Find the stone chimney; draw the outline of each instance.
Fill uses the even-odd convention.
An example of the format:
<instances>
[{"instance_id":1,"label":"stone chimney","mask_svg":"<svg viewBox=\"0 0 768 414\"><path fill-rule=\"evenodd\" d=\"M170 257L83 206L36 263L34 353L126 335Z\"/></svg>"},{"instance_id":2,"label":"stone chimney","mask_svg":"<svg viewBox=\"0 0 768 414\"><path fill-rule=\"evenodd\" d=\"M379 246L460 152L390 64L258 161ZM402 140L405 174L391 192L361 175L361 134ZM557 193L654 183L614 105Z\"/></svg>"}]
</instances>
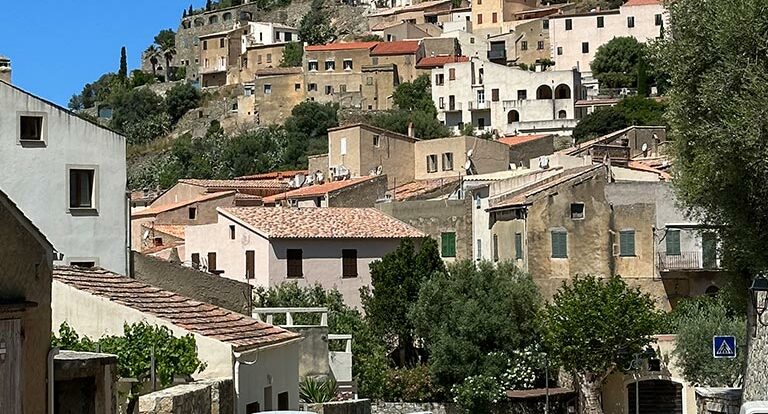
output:
<instances>
[{"instance_id":1,"label":"stone chimney","mask_svg":"<svg viewBox=\"0 0 768 414\"><path fill-rule=\"evenodd\" d=\"M415 137L414 134L414 127L412 122L409 122L408 126L408 130L407 135L410 137Z\"/></svg>"},{"instance_id":2,"label":"stone chimney","mask_svg":"<svg viewBox=\"0 0 768 414\"><path fill-rule=\"evenodd\" d=\"M0 55L0 80L4 81L11 84L11 63L10 59L4 56Z\"/></svg>"}]
</instances>

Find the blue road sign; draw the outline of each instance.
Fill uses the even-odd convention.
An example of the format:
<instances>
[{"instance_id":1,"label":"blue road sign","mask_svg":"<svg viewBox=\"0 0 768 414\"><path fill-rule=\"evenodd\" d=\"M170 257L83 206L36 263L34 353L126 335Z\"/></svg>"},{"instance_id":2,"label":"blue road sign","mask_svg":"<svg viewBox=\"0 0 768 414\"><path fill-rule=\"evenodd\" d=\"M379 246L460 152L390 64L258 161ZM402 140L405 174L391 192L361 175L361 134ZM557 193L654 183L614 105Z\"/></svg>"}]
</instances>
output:
<instances>
[{"instance_id":1,"label":"blue road sign","mask_svg":"<svg viewBox=\"0 0 768 414\"><path fill-rule=\"evenodd\" d=\"M714 336L712 343L712 350L714 358L736 358L736 340L734 336Z\"/></svg>"}]
</instances>

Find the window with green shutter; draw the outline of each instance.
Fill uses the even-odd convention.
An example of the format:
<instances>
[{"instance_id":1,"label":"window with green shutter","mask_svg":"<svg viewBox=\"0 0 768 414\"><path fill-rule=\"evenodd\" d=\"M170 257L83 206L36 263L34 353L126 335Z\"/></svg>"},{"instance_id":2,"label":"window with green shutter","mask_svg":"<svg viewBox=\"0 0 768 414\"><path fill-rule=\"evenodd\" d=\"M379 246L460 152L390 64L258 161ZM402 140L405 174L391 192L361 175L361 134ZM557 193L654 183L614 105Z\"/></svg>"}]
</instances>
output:
<instances>
[{"instance_id":1,"label":"window with green shutter","mask_svg":"<svg viewBox=\"0 0 768 414\"><path fill-rule=\"evenodd\" d=\"M523 258L522 233L515 233L515 259L518 260L522 260Z\"/></svg>"},{"instance_id":2,"label":"window with green shutter","mask_svg":"<svg viewBox=\"0 0 768 414\"><path fill-rule=\"evenodd\" d=\"M620 233L620 256L628 257L631 256L635 256L635 230L621 230Z\"/></svg>"},{"instance_id":3,"label":"window with green shutter","mask_svg":"<svg viewBox=\"0 0 768 414\"><path fill-rule=\"evenodd\" d=\"M666 236L666 256L678 256L681 254L680 237L680 230L668 230Z\"/></svg>"},{"instance_id":4,"label":"window with green shutter","mask_svg":"<svg viewBox=\"0 0 768 414\"><path fill-rule=\"evenodd\" d=\"M441 257L455 257L456 255L455 241L456 237L455 232L445 232L441 234Z\"/></svg>"},{"instance_id":5,"label":"window with green shutter","mask_svg":"<svg viewBox=\"0 0 768 414\"><path fill-rule=\"evenodd\" d=\"M552 258L567 258L567 232L563 230L555 230L551 232L552 252Z\"/></svg>"}]
</instances>

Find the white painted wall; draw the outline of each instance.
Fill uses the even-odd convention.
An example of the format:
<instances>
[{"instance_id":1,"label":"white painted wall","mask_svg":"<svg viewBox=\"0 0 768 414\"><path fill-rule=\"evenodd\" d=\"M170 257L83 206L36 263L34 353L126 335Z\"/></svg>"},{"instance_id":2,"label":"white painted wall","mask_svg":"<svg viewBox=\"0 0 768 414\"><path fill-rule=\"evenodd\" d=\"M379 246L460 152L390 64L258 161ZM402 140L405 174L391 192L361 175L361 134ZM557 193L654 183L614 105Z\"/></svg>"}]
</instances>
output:
<instances>
[{"instance_id":1,"label":"white painted wall","mask_svg":"<svg viewBox=\"0 0 768 414\"><path fill-rule=\"evenodd\" d=\"M0 82L0 187L41 230L59 252L64 254L63 263L80 260L94 261L100 266L121 274L126 274L126 179L125 138L82 119L64 110ZM95 193L98 215L75 216L69 211L68 165L82 165L97 168ZM48 145L40 147L21 146L18 142L17 130L20 112L37 112L45 114L44 129Z\"/></svg>"},{"instance_id":2,"label":"white painted wall","mask_svg":"<svg viewBox=\"0 0 768 414\"><path fill-rule=\"evenodd\" d=\"M289 392L289 410L298 410L299 400L298 390L299 376L299 341L290 343L279 346L242 354L238 356L236 365L238 405L237 413L245 413L246 404L253 402L259 402L260 409L265 410L265 393L266 387L271 386L272 410L278 410L278 393Z\"/></svg>"}]
</instances>

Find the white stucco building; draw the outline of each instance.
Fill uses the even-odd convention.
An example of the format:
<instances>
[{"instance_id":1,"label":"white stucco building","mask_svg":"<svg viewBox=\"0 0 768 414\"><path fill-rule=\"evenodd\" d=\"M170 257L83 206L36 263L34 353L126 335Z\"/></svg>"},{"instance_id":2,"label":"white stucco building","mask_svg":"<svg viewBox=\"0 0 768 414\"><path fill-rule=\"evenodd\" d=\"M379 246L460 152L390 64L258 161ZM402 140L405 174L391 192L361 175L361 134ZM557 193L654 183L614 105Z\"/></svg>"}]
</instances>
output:
<instances>
[{"instance_id":1,"label":"white stucco building","mask_svg":"<svg viewBox=\"0 0 768 414\"><path fill-rule=\"evenodd\" d=\"M247 22L242 25L246 27L246 32L241 39L241 53L245 53L248 47L256 45L267 45L300 41L297 28L278 23L268 22Z\"/></svg>"},{"instance_id":2,"label":"white stucco building","mask_svg":"<svg viewBox=\"0 0 768 414\"><path fill-rule=\"evenodd\" d=\"M0 82L0 187L49 239L60 254L58 263L100 266L119 273L126 274L128 199L126 193L126 139L118 134L79 117L63 108L44 100L7 83Z\"/></svg>"},{"instance_id":3,"label":"white stucco building","mask_svg":"<svg viewBox=\"0 0 768 414\"><path fill-rule=\"evenodd\" d=\"M495 132L499 135L508 135L528 133L556 132L568 135L576 124L574 104L581 93L580 74L574 70L532 72L493 63L479 59L470 59L470 62L450 63L432 70L432 97L438 112L438 119L457 132L463 125L471 123L478 132Z\"/></svg>"},{"instance_id":4,"label":"white stucco building","mask_svg":"<svg viewBox=\"0 0 768 414\"><path fill-rule=\"evenodd\" d=\"M235 207L231 208L218 208L218 222L213 224L186 227L186 253L191 262L227 277L260 286L269 287L288 281L295 281L304 286L311 286L318 283L327 289L338 289L347 304L353 307L361 305L359 288L371 284L369 264L396 249L403 237L422 238L426 234L373 208L299 207Z\"/></svg>"}]
</instances>

